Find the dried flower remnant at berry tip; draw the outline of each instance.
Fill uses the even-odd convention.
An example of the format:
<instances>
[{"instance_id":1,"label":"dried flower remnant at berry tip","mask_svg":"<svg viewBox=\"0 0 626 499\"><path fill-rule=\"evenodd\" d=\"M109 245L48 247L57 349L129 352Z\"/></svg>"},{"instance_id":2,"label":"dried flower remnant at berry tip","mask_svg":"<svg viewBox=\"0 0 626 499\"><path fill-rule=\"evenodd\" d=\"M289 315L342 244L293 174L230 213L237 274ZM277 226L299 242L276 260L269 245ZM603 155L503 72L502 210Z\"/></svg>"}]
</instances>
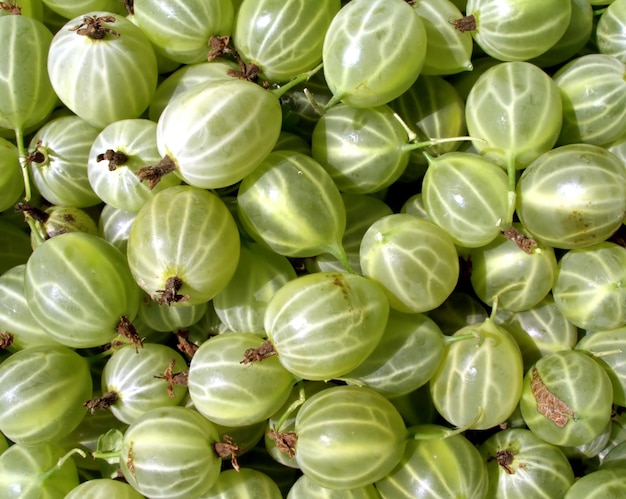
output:
<instances>
[{"instance_id":1,"label":"dried flower remnant at berry tip","mask_svg":"<svg viewBox=\"0 0 626 499\"><path fill-rule=\"evenodd\" d=\"M475 17L473 15L469 15L453 21L452 23L458 31L462 33L476 30L477 26Z\"/></svg>"},{"instance_id":2,"label":"dried flower remnant at berry tip","mask_svg":"<svg viewBox=\"0 0 626 499\"><path fill-rule=\"evenodd\" d=\"M237 460L237 457L241 450L239 446L234 442L233 438L229 435L226 434L222 436L223 441L217 442L214 445L214 449L216 453L220 458L225 459L230 458L233 467L236 471L240 471L240 467Z\"/></svg>"},{"instance_id":3,"label":"dried flower remnant at berry tip","mask_svg":"<svg viewBox=\"0 0 626 499\"><path fill-rule=\"evenodd\" d=\"M246 63L241 57L232 44L229 36L213 36L209 41L210 50L207 58L209 62L217 58L231 58L235 60L239 66L240 70L228 70L227 74L233 77L247 80L251 82L257 82L258 76L262 70L256 65L252 63Z\"/></svg>"},{"instance_id":4,"label":"dried flower remnant at berry tip","mask_svg":"<svg viewBox=\"0 0 626 499\"><path fill-rule=\"evenodd\" d=\"M98 154L96 158L98 162L106 160L109 162L108 167L109 171L116 171L117 166L125 164L129 160L128 156L124 153L120 151L115 151L111 149L107 149L104 153Z\"/></svg>"},{"instance_id":5,"label":"dried flower remnant at berry tip","mask_svg":"<svg viewBox=\"0 0 626 499\"><path fill-rule=\"evenodd\" d=\"M11 1L4 2L0 2L0 10L7 12L10 15L21 15L21 7L13 0L9 0Z\"/></svg>"},{"instance_id":6,"label":"dried flower remnant at berry tip","mask_svg":"<svg viewBox=\"0 0 626 499\"><path fill-rule=\"evenodd\" d=\"M275 427L268 432L267 436L273 440L278 450L291 458L295 456L297 440L297 436L295 432L278 432Z\"/></svg>"},{"instance_id":7,"label":"dried flower remnant at berry tip","mask_svg":"<svg viewBox=\"0 0 626 499\"><path fill-rule=\"evenodd\" d=\"M174 385L187 386L188 382L188 372L184 371L176 373L173 373L173 369L175 364L175 359L171 359L163 374L164 375L155 375L154 377L158 379L162 379L167 381L168 385L167 390L169 398L175 398Z\"/></svg>"},{"instance_id":8,"label":"dried flower remnant at berry tip","mask_svg":"<svg viewBox=\"0 0 626 499\"><path fill-rule=\"evenodd\" d=\"M90 414L94 414L98 410L105 410L109 408L119 400L118 393L114 391L110 391L100 397L89 400L82 405L87 408Z\"/></svg>"},{"instance_id":9,"label":"dried flower remnant at berry tip","mask_svg":"<svg viewBox=\"0 0 626 499\"><path fill-rule=\"evenodd\" d=\"M247 349L244 353L244 359L239 363L247 364L261 361L272 356L277 354L272 343L268 340L256 348L251 348Z\"/></svg>"},{"instance_id":10,"label":"dried flower remnant at berry tip","mask_svg":"<svg viewBox=\"0 0 626 499\"><path fill-rule=\"evenodd\" d=\"M532 369L532 377L530 387L537 404L537 410L556 425L561 428L565 427L568 423L570 419L574 418L574 412L569 406L554 394L550 392L543 382L536 368Z\"/></svg>"},{"instance_id":11,"label":"dried flower remnant at berry tip","mask_svg":"<svg viewBox=\"0 0 626 499\"><path fill-rule=\"evenodd\" d=\"M178 277L174 276L167 278L165 288L161 290L157 290L153 298L157 302L161 304L171 305L173 303L178 303L186 301L189 299L189 295L184 295L178 293L184 282Z\"/></svg>"},{"instance_id":12,"label":"dried flower remnant at berry tip","mask_svg":"<svg viewBox=\"0 0 626 499\"><path fill-rule=\"evenodd\" d=\"M135 347L135 351L138 352L138 348L143 348L143 340L139 334L134 326L126 316L122 316L117 326L116 331L119 335L129 340L131 344Z\"/></svg>"},{"instance_id":13,"label":"dried flower remnant at berry tip","mask_svg":"<svg viewBox=\"0 0 626 499\"><path fill-rule=\"evenodd\" d=\"M512 226L502 232L504 236L508 239L512 241L523 251L528 254L532 254L537 247L537 242L533 239L526 236L514 227Z\"/></svg>"},{"instance_id":14,"label":"dried flower remnant at berry tip","mask_svg":"<svg viewBox=\"0 0 626 499\"><path fill-rule=\"evenodd\" d=\"M498 450L495 456L489 458L490 461L494 459L497 461L498 465L504 469L507 474L515 474L515 472L510 465L514 462L515 453L509 449Z\"/></svg>"},{"instance_id":15,"label":"dried flower remnant at berry tip","mask_svg":"<svg viewBox=\"0 0 626 499\"><path fill-rule=\"evenodd\" d=\"M194 356L199 347L198 345L190 341L189 340L189 330L180 330L175 332L177 340L177 346L178 350L185 354L190 358Z\"/></svg>"},{"instance_id":16,"label":"dried flower remnant at berry tip","mask_svg":"<svg viewBox=\"0 0 626 499\"><path fill-rule=\"evenodd\" d=\"M120 34L111 28L102 25L102 23L113 23L117 20L112 16L104 16L100 17L96 15L88 16L83 17L83 22L80 24L69 28L70 31L74 31L79 35L88 37L93 40L99 40L104 39L107 34L109 34L114 37L120 37Z\"/></svg>"},{"instance_id":17,"label":"dried flower remnant at berry tip","mask_svg":"<svg viewBox=\"0 0 626 499\"><path fill-rule=\"evenodd\" d=\"M4 331L0 331L0 351L6 350L8 348L13 344L13 340L14 338L12 334L8 332Z\"/></svg>"}]
</instances>

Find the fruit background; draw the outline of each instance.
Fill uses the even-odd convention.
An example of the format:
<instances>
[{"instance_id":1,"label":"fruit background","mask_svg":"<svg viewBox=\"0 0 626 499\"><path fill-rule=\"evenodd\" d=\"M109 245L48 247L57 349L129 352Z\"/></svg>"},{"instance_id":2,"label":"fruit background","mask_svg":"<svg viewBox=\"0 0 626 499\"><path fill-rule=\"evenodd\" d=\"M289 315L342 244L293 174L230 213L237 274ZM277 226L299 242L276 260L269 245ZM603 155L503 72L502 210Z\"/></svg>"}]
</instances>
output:
<instances>
[{"instance_id":1,"label":"fruit background","mask_svg":"<svg viewBox=\"0 0 626 499\"><path fill-rule=\"evenodd\" d=\"M532 497L553 498L626 497L626 0L11 0L0 2L0 498L329 498Z\"/></svg>"}]
</instances>

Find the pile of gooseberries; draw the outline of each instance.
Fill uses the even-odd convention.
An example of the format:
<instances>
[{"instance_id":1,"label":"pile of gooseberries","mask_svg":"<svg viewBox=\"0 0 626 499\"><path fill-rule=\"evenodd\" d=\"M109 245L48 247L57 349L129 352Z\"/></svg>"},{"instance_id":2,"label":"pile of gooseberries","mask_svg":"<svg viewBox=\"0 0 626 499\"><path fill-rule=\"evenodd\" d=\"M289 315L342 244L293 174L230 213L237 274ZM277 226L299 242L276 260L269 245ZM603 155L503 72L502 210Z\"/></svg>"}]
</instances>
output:
<instances>
[{"instance_id":1,"label":"pile of gooseberries","mask_svg":"<svg viewBox=\"0 0 626 499\"><path fill-rule=\"evenodd\" d=\"M626 0L9 0L0 2L0 497L197 499L257 497L269 498L626 497L626 22Z\"/></svg>"}]
</instances>

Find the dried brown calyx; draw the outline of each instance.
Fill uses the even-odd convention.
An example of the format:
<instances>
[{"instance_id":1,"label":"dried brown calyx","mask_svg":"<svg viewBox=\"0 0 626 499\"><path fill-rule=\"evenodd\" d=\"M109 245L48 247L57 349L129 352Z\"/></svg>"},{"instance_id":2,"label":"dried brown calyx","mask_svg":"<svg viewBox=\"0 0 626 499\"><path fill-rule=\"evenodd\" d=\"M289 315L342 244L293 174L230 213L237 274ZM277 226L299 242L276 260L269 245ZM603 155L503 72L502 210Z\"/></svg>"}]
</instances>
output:
<instances>
[{"instance_id":1,"label":"dried brown calyx","mask_svg":"<svg viewBox=\"0 0 626 499\"><path fill-rule=\"evenodd\" d=\"M0 331L0 351L6 350L8 348L13 344L14 337L11 333L4 331Z\"/></svg>"},{"instance_id":2,"label":"dried brown calyx","mask_svg":"<svg viewBox=\"0 0 626 499\"><path fill-rule=\"evenodd\" d=\"M49 219L49 214L43 210L39 208L33 206L26 203L17 203L15 206L16 211L24 213L25 216L43 224Z\"/></svg>"},{"instance_id":3,"label":"dried brown calyx","mask_svg":"<svg viewBox=\"0 0 626 499\"><path fill-rule=\"evenodd\" d=\"M139 348L143 348L143 339L138 333L134 326L126 316L121 316L120 321L116 328L116 332L125 339L129 340L131 344L135 347L135 350L137 353Z\"/></svg>"},{"instance_id":4,"label":"dried brown calyx","mask_svg":"<svg viewBox=\"0 0 626 499\"><path fill-rule=\"evenodd\" d=\"M189 299L189 295L179 294L178 292L181 288L184 282L179 277L174 276L167 278L164 289L157 290L153 298L156 302L161 304L170 305L173 303L178 303L186 301Z\"/></svg>"},{"instance_id":5,"label":"dried brown calyx","mask_svg":"<svg viewBox=\"0 0 626 499\"><path fill-rule=\"evenodd\" d=\"M528 254L532 254L534 249L538 246L535 240L523 234L517 229L512 226L502 232L504 236L508 239L512 241L523 251Z\"/></svg>"},{"instance_id":6,"label":"dried brown calyx","mask_svg":"<svg viewBox=\"0 0 626 499\"><path fill-rule=\"evenodd\" d=\"M574 412L567 404L550 391L543 382L536 368L533 368L532 370L530 387L537 404L537 410L544 416L556 425L561 428L565 427L568 423L570 419L574 418Z\"/></svg>"},{"instance_id":7,"label":"dried brown calyx","mask_svg":"<svg viewBox=\"0 0 626 499\"><path fill-rule=\"evenodd\" d=\"M128 162L128 156L124 153L120 151L115 151L111 149L107 149L104 153L98 154L96 158L98 162L106 160L108 161L108 167L109 171L115 171L118 165L123 165Z\"/></svg>"},{"instance_id":8,"label":"dried brown calyx","mask_svg":"<svg viewBox=\"0 0 626 499\"><path fill-rule=\"evenodd\" d=\"M297 436L295 432L278 432L275 427L268 432L267 436L274 441L277 448L282 452L292 458L295 456L297 441Z\"/></svg>"},{"instance_id":9,"label":"dried brown calyx","mask_svg":"<svg viewBox=\"0 0 626 499\"><path fill-rule=\"evenodd\" d=\"M34 163L41 164L46 161L46 156L42 149L43 149L42 145L42 141L41 139L36 142L35 150L27 153L25 159L26 163Z\"/></svg>"},{"instance_id":10,"label":"dried brown calyx","mask_svg":"<svg viewBox=\"0 0 626 499\"><path fill-rule=\"evenodd\" d=\"M175 359L171 359L162 375L155 375L154 377L158 379L164 379L168 384L167 391L170 398L175 398L174 385L187 386L188 382L188 372L184 371L176 373L172 372L175 364Z\"/></svg>"},{"instance_id":11,"label":"dried brown calyx","mask_svg":"<svg viewBox=\"0 0 626 499\"><path fill-rule=\"evenodd\" d=\"M122 0L122 2L126 9L129 15L133 15L134 13L134 0Z\"/></svg>"},{"instance_id":12,"label":"dried brown calyx","mask_svg":"<svg viewBox=\"0 0 626 499\"><path fill-rule=\"evenodd\" d=\"M164 156L157 164L143 167L135 172L141 181L149 181L149 189L153 189L160 181L167 174L175 171L177 167L173 159L168 156Z\"/></svg>"},{"instance_id":13,"label":"dried brown calyx","mask_svg":"<svg viewBox=\"0 0 626 499\"><path fill-rule=\"evenodd\" d=\"M81 24L71 27L69 31L75 31L78 35L85 36L93 40L100 40L105 38L107 34L108 34L114 37L120 37L119 33L111 28L103 25L103 23L113 23L117 20L112 16L104 16L100 17L96 15L91 16L84 16Z\"/></svg>"},{"instance_id":14,"label":"dried brown calyx","mask_svg":"<svg viewBox=\"0 0 626 499\"><path fill-rule=\"evenodd\" d=\"M261 70L256 64L250 63L246 63L234 47L230 36L213 36L209 41L209 47L208 62L218 58L230 58L235 60L239 67L239 70L228 70L227 74L233 77L244 79L253 82L257 82Z\"/></svg>"},{"instance_id":15,"label":"dried brown calyx","mask_svg":"<svg viewBox=\"0 0 626 499\"><path fill-rule=\"evenodd\" d=\"M452 21L452 23L458 31L463 32L473 31L476 30L477 26L475 17L472 15L468 15L456 20Z\"/></svg>"},{"instance_id":16,"label":"dried brown calyx","mask_svg":"<svg viewBox=\"0 0 626 499\"><path fill-rule=\"evenodd\" d=\"M243 364L258 362L277 354L271 341L267 340L257 348L253 348L247 349L244 353L244 359L240 362Z\"/></svg>"},{"instance_id":17,"label":"dried brown calyx","mask_svg":"<svg viewBox=\"0 0 626 499\"><path fill-rule=\"evenodd\" d=\"M233 467L238 472L240 469L237 459L241 449L234 441L231 436L226 434L222 436L223 441L217 442L214 445L214 449L217 455L222 459L230 459Z\"/></svg>"},{"instance_id":18,"label":"dried brown calyx","mask_svg":"<svg viewBox=\"0 0 626 499\"><path fill-rule=\"evenodd\" d=\"M495 458L498 464L505 470L507 474L514 474L515 472L511 466L514 461L515 453L508 449L502 449L504 450L499 450L496 454Z\"/></svg>"},{"instance_id":19,"label":"dried brown calyx","mask_svg":"<svg viewBox=\"0 0 626 499\"><path fill-rule=\"evenodd\" d=\"M177 347L179 351L180 351L190 358L194 356L199 347L198 345L190 341L189 340L189 330L180 330L175 332L177 340Z\"/></svg>"},{"instance_id":20,"label":"dried brown calyx","mask_svg":"<svg viewBox=\"0 0 626 499\"><path fill-rule=\"evenodd\" d=\"M0 10L7 12L10 15L21 15L21 9L14 0L10 0L5 2L0 2Z\"/></svg>"},{"instance_id":21,"label":"dried brown calyx","mask_svg":"<svg viewBox=\"0 0 626 499\"><path fill-rule=\"evenodd\" d=\"M98 410L105 410L109 408L119 400L119 395L115 391L111 391L106 393L100 397L89 400L82 405L87 408L91 414L95 413Z\"/></svg>"}]
</instances>

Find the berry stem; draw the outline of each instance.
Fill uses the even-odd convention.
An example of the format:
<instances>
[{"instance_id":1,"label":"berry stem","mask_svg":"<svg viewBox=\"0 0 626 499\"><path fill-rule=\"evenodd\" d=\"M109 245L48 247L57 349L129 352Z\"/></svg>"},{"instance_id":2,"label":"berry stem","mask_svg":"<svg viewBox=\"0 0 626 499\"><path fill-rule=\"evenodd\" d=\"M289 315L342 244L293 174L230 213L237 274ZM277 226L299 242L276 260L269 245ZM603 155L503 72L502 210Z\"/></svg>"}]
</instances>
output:
<instances>
[{"instance_id":1,"label":"berry stem","mask_svg":"<svg viewBox=\"0 0 626 499\"><path fill-rule=\"evenodd\" d=\"M25 202L29 202L32 196L31 191L30 180L28 170L27 154L24 146L24 142L23 129L19 127L14 128L16 144L18 149L18 153L19 161L22 171L25 193L24 198Z\"/></svg>"},{"instance_id":2,"label":"berry stem","mask_svg":"<svg viewBox=\"0 0 626 499\"><path fill-rule=\"evenodd\" d=\"M291 80L278 88L271 90L277 98L281 97L288 91L299 84L308 80L314 75L322 68L323 64L321 63L314 68L295 77Z\"/></svg>"}]
</instances>

